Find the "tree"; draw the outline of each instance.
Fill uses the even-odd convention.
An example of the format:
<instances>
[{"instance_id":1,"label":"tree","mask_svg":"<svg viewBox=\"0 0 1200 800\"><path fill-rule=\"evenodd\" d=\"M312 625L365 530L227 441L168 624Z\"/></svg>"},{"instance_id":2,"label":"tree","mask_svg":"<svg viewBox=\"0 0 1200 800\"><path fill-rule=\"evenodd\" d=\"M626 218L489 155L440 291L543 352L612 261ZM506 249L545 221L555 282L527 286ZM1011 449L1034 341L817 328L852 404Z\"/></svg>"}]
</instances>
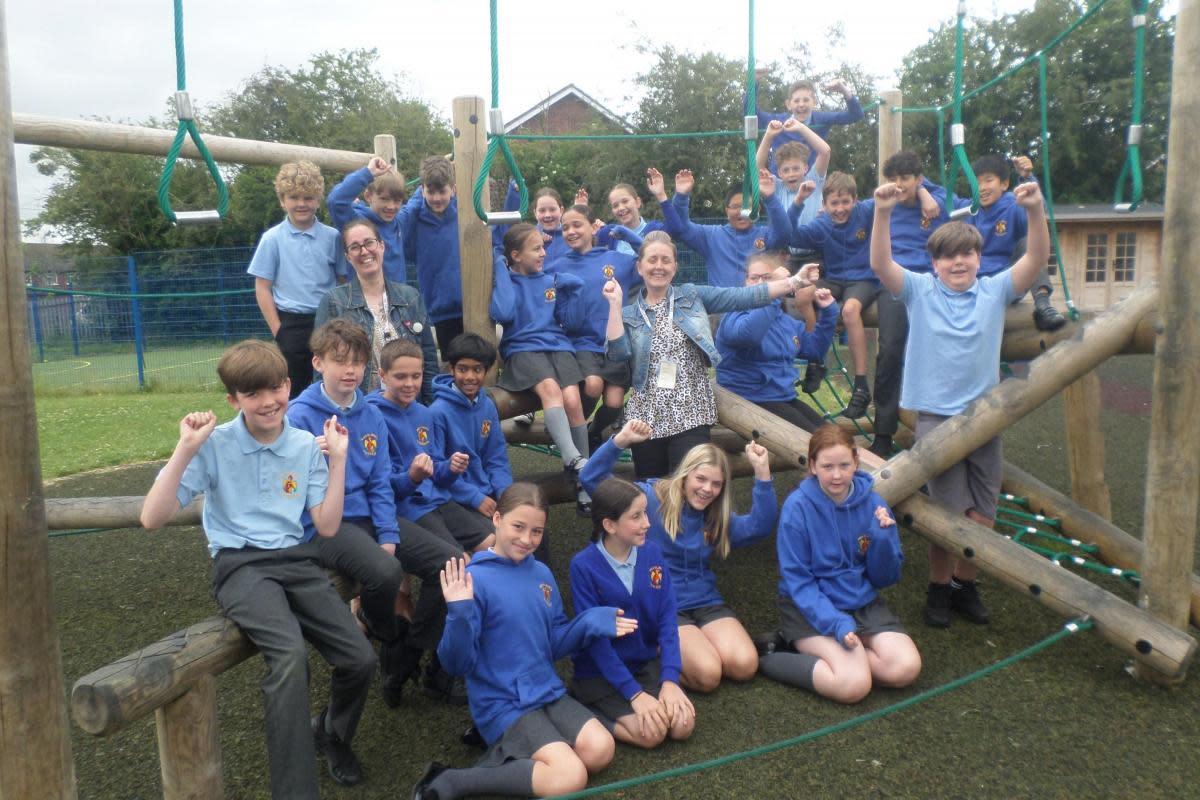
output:
<instances>
[{"instance_id":1,"label":"tree","mask_svg":"<svg viewBox=\"0 0 1200 800\"><path fill-rule=\"evenodd\" d=\"M1133 41L1128 4L1113 3L1103 8L1047 55L1050 152L1055 200L1062 202L1110 202L1125 155L1126 130L1131 118ZM1085 13L1089 4L1080 0L1040 0L1033 9L969 25L965 31L964 90L980 86L1036 51ZM991 152L1013 155L1028 153L1037 161L1042 159L1036 62L988 90L965 101L962 109L969 157ZM1165 154L1175 20L1163 17L1161 1L1150 2L1146 40L1144 131L1140 149L1145 172L1145 198L1161 202L1165 189ZM950 102L953 83L955 27L947 22L934 32L932 39L906 56L901 81L905 106L930 106ZM938 179L936 117L931 114L908 114L904 120L906 144L927 159L930 177ZM956 190L965 195L968 186L961 180Z\"/></svg>"},{"instance_id":2,"label":"tree","mask_svg":"<svg viewBox=\"0 0 1200 800\"><path fill-rule=\"evenodd\" d=\"M298 70L265 67L213 108L198 115L202 133L368 152L375 134L391 133L397 137L399 166L408 174L414 174L421 158L450 151L449 126L424 102L408 96L399 81L379 74L373 49L319 54ZM28 223L30 231L45 227L67 240L67 249L80 254L101 248L121 254L141 250L253 244L263 230L284 217L273 191L274 167L223 167L231 195L230 212L219 226L173 227L158 210L156 192L163 159L74 149L40 148L30 156L43 174L56 176L42 213ZM215 207L215 192L203 163L179 161L171 185L171 202L176 209ZM150 119L144 125L174 129L174 122ZM326 190L343 176L326 173Z\"/></svg>"}]
</instances>

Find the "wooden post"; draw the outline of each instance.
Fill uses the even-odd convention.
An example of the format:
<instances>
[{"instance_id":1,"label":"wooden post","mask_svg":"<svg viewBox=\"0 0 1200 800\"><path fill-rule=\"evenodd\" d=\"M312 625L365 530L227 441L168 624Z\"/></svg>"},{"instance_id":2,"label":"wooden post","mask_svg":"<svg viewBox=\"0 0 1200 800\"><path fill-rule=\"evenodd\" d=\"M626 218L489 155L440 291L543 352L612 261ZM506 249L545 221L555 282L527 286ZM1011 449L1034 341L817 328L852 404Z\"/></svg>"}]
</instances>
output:
<instances>
[{"instance_id":1,"label":"wooden post","mask_svg":"<svg viewBox=\"0 0 1200 800\"><path fill-rule=\"evenodd\" d=\"M184 695L157 709L156 724L164 800L219 800L224 797L221 770L221 754L218 734L216 677L206 674Z\"/></svg>"},{"instance_id":2,"label":"wooden post","mask_svg":"<svg viewBox=\"0 0 1200 800\"><path fill-rule=\"evenodd\" d=\"M1101 398L1100 378L1094 369L1064 390L1065 430L1072 496L1083 507L1107 520L1112 520L1109 488L1105 476L1105 448L1104 433L1100 426Z\"/></svg>"},{"instance_id":3,"label":"wooden post","mask_svg":"<svg viewBox=\"0 0 1200 800\"><path fill-rule=\"evenodd\" d=\"M379 134L374 137L373 142L374 155L382 159L396 169L399 175L397 156L396 140L394 136L390 134Z\"/></svg>"},{"instance_id":4,"label":"wooden post","mask_svg":"<svg viewBox=\"0 0 1200 800\"><path fill-rule=\"evenodd\" d=\"M1187 628L1200 487L1200 325L1196 311L1200 306L1200 269L1194 260L1200 241L1200 152L1195 145L1200 135L1200 1L1184 0L1178 10L1173 61L1162 267L1159 272L1161 329L1157 338L1144 514L1145 555L1139 603L1153 615L1183 630ZM1162 677L1140 666L1136 673L1144 679L1163 683Z\"/></svg>"},{"instance_id":5,"label":"wooden post","mask_svg":"<svg viewBox=\"0 0 1200 800\"><path fill-rule=\"evenodd\" d=\"M911 497L885 497L896 508L900 521L928 539L975 562L985 572L1013 588L1028 594L1050 609L1065 616L1092 615L1098 633L1112 645L1165 674L1183 674L1196 652L1195 640L1092 583L980 525L914 492ZM788 463L798 465L803 471L810 434L719 386L714 386L719 420L742 437L757 434L758 442ZM859 452L865 470L888 465L867 450Z\"/></svg>"},{"instance_id":6,"label":"wooden post","mask_svg":"<svg viewBox=\"0 0 1200 800\"><path fill-rule=\"evenodd\" d=\"M887 159L902 149L903 117L902 113L891 109L903 106L903 95L899 89L887 89L880 92L880 104L878 110L878 156L877 175L878 183L884 183L883 166Z\"/></svg>"},{"instance_id":7,"label":"wooden post","mask_svg":"<svg viewBox=\"0 0 1200 800\"><path fill-rule=\"evenodd\" d=\"M0 404L0 521L0 798L75 798L76 791L62 678L62 669L48 561L48 545L38 445L32 375L28 349L24 270L17 194L6 30L0 21L0 210L0 277L3 307L0 311ZM0 20L5 19L4 2L0 0Z\"/></svg>"},{"instance_id":8,"label":"wooden post","mask_svg":"<svg viewBox=\"0 0 1200 800\"><path fill-rule=\"evenodd\" d=\"M453 100L452 110L454 142L455 182L458 201L459 240L462 278L464 330L479 335L496 344L495 325L488 314L492 290L492 248L490 227L475 214L472 199L476 177L486 153L486 111L484 100L479 97L458 97ZM483 209L489 210L489 194L486 190L483 194Z\"/></svg>"}]
</instances>

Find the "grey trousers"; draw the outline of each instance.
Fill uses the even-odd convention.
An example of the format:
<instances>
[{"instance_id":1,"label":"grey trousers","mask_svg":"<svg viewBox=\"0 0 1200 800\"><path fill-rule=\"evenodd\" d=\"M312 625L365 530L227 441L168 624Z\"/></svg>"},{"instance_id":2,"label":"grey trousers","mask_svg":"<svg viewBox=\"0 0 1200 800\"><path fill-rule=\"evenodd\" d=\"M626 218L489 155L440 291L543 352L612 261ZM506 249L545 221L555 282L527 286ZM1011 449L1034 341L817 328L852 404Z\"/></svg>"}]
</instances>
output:
<instances>
[{"instance_id":1,"label":"grey trousers","mask_svg":"<svg viewBox=\"0 0 1200 800\"><path fill-rule=\"evenodd\" d=\"M878 348L874 384L875 415L874 425L876 433L891 436L896 433L899 423L899 405L908 329L907 313L903 303L895 299L886 288L881 288L876 299L878 318Z\"/></svg>"},{"instance_id":2,"label":"grey trousers","mask_svg":"<svg viewBox=\"0 0 1200 800\"><path fill-rule=\"evenodd\" d=\"M307 639L333 668L327 717L335 734L344 742L351 741L362 713L377 661L374 651L353 620L347 606L334 589L326 571L319 563L316 541L281 550L220 550L214 560L213 593L219 606L261 652L268 668L261 685L264 700L271 789L273 798L318 798L318 777L314 739L310 722Z\"/></svg>"},{"instance_id":3,"label":"grey trousers","mask_svg":"<svg viewBox=\"0 0 1200 800\"><path fill-rule=\"evenodd\" d=\"M367 520L343 520L336 536L330 537L315 537L322 564L361 583L360 597L363 615L372 634L382 641L392 641L398 634L395 613L395 602L404 574L401 564L381 548L375 539L373 522ZM401 520L401 539L405 537L405 520Z\"/></svg>"}]
</instances>

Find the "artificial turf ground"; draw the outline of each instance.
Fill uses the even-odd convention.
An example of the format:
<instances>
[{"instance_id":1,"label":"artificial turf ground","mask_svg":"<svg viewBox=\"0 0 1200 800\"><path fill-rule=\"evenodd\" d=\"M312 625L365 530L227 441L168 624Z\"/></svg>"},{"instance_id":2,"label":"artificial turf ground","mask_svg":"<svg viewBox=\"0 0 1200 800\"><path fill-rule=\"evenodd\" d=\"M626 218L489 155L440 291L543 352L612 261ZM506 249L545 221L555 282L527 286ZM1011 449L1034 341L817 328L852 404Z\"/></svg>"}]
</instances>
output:
<instances>
[{"instance_id":1,"label":"artificial turf ground","mask_svg":"<svg viewBox=\"0 0 1200 800\"><path fill-rule=\"evenodd\" d=\"M1197 797L1200 793L1200 681L1196 674L1180 688L1165 690L1137 683L1124 672L1127 660L1093 633L1083 633L976 683L861 727L759 758L624 791L626 798L969 797ZM694 739L646 753L621 746L613 763L592 785L711 759L844 721L965 675L1044 638L1064 622L1032 601L984 579L985 597L994 614L991 626L977 628L959 620L946 632L920 625L926 563L924 541L905 531L906 563L903 581L883 594L909 627L926 663L917 685L907 691L876 691L858 707L843 707L759 678L745 685L725 684L713 695L694 697L699 721ZM130 530L52 539L51 562L66 681L75 678L215 612L208 588L208 560L199 528L153 532ZM323 797L406 798L412 781L431 758L463 766L478 754L457 741L468 720L465 709L445 707L414 691L398 711L390 711L373 695L354 743L368 773L367 783L347 791L324 779ZM1124 357L1102 368L1107 406L1104 418L1114 522L1133 533L1140 531L1148 419L1144 409L1150 359ZM219 714L227 798L268 797L260 694L261 661L251 659L219 679ZM72 729L80 798L149 798L161 795L152 717L106 740ZM752 633L773 627L776 573L773 541L740 550L717 568L721 590ZM1060 489L1067 489L1061 403L1056 399L1005 435L1008 458ZM145 492L155 468L144 466L64 479L47 491L52 496L130 495ZM566 564L587 539L588 525L562 505L551 512L552 566L567 597ZM327 693L327 672L319 658L313 658L312 705L317 709ZM516 474L552 467L544 456L513 450ZM796 482L793 472L775 477L781 500ZM1112 580L1107 586L1132 601L1132 588ZM738 507L749 501L747 481L737 482Z\"/></svg>"}]
</instances>

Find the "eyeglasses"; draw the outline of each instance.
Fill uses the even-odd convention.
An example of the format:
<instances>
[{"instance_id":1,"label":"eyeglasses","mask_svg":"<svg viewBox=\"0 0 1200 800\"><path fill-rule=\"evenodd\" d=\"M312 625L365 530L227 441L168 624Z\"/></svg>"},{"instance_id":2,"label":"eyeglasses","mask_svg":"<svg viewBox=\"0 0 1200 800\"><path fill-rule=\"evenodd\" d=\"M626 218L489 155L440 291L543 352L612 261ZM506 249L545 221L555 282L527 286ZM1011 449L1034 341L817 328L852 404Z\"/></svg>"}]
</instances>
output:
<instances>
[{"instance_id":1,"label":"eyeglasses","mask_svg":"<svg viewBox=\"0 0 1200 800\"><path fill-rule=\"evenodd\" d=\"M357 255L359 253L364 249L374 249L375 246L379 244L379 240L375 238L369 238L360 242L356 242L351 244L346 247L347 252Z\"/></svg>"}]
</instances>

